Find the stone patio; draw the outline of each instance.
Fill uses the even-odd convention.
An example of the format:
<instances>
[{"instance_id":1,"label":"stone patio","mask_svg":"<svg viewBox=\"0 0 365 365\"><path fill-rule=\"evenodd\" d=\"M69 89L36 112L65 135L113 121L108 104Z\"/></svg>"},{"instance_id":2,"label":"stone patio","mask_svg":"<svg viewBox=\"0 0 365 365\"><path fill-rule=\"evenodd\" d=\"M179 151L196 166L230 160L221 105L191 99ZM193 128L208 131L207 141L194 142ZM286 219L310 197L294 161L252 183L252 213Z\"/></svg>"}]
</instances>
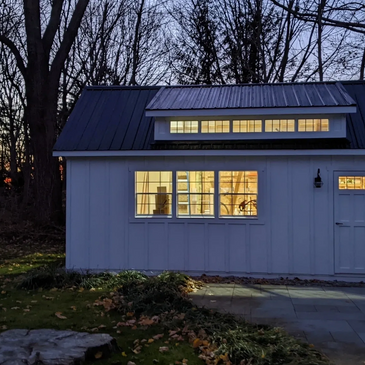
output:
<instances>
[{"instance_id":1,"label":"stone patio","mask_svg":"<svg viewBox=\"0 0 365 365\"><path fill-rule=\"evenodd\" d=\"M210 284L190 296L196 304L240 315L252 322L280 326L299 339L313 344L330 358L336 365L356 365L365 363L365 288L311 287L267 285L217 284Z\"/></svg>"}]
</instances>

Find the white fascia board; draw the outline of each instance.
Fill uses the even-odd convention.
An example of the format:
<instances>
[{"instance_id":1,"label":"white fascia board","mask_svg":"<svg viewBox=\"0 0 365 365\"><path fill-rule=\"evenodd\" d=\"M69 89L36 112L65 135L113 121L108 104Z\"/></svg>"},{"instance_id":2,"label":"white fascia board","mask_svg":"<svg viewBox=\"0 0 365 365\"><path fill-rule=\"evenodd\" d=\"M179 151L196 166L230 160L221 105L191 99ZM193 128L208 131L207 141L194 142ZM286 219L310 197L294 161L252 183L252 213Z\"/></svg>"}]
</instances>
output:
<instances>
[{"instance_id":1,"label":"white fascia board","mask_svg":"<svg viewBox=\"0 0 365 365\"><path fill-rule=\"evenodd\" d=\"M275 115L291 115L296 114L296 115L319 114L339 114L356 113L356 106L340 106L338 107L301 107L295 108L291 107L285 108L255 108L257 109L250 108L228 109L215 109L193 110L147 110L145 115L148 117L192 117L215 116L238 116Z\"/></svg>"},{"instance_id":2,"label":"white fascia board","mask_svg":"<svg viewBox=\"0 0 365 365\"><path fill-rule=\"evenodd\" d=\"M119 151L53 151L53 157L157 157L167 157L174 156L178 157L185 156L365 156L365 149L329 149L325 150L141 150Z\"/></svg>"}]
</instances>

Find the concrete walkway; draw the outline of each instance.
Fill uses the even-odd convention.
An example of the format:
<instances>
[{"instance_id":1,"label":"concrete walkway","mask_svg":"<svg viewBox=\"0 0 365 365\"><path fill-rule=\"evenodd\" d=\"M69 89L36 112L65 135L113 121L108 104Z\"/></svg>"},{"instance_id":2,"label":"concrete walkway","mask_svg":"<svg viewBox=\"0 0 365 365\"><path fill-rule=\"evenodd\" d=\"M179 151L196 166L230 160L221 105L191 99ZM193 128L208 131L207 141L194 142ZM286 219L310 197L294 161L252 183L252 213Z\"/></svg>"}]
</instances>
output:
<instances>
[{"instance_id":1,"label":"concrete walkway","mask_svg":"<svg viewBox=\"0 0 365 365\"><path fill-rule=\"evenodd\" d=\"M223 284L209 284L197 292L191 294L194 302L200 306L204 306L240 315L252 322L283 327L288 332L298 338L313 344L330 358L337 365L356 365L365 363L365 288L302 287L296 286L258 285Z\"/></svg>"}]
</instances>

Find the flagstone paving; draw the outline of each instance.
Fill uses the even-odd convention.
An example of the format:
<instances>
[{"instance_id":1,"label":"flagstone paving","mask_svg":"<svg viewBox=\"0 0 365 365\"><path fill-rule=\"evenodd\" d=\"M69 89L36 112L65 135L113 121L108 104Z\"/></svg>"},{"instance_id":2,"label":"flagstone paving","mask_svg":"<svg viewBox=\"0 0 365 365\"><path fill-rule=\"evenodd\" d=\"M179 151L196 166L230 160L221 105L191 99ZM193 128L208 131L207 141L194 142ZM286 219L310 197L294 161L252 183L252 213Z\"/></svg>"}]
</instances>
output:
<instances>
[{"instance_id":1,"label":"flagstone paving","mask_svg":"<svg viewBox=\"0 0 365 365\"><path fill-rule=\"evenodd\" d=\"M365 288L357 287L309 287L249 284L209 284L197 292L190 294L197 305L209 307L239 315L252 322L282 327L295 337L313 344L324 353L337 365L356 365L365 363Z\"/></svg>"}]
</instances>

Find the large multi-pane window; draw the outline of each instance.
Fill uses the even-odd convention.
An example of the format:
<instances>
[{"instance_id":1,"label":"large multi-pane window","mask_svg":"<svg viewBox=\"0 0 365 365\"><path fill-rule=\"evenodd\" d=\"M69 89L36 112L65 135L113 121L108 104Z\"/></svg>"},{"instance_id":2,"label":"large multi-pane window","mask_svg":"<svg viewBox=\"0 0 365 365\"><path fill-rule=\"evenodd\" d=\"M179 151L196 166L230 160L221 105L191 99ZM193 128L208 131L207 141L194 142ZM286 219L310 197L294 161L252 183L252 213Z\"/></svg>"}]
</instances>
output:
<instances>
[{"instance_id":1,"label":"large multi-pane window","mask_svg":"<svg viewBox=\"0 0 365 365\"><path fill-rule=\"evenodd\" d=\"M170 124L170 133L198 133L198 121L171 121Z\"/></svg>"},{"instance_id":2,"label":"large multi-pane window","mask_svg":"<svg viewBox=\"0 0 365 365\"><path fill-rule=\"evenodd\" d=\"M271 119L269 120L265 120L265 132L295 132L295 120L293 119Z\"/></svg>"},{"instance_id":3,"label":"large multi-pane window","mask_svg":"<svg viewBox=\"0 0 365 365\"><path fill-rule=\"evenodd\" d=\"M229 133L230 131L230 121L228 120L223 120L217 121L219 120L215 120L211 121L201 121L201 133Z\"/></svg>"},{"instance_id":4,"label":"large multi-pane window","mask_svg":"<svg viewBox=\"0 0 365 365\"><path fill-rule=\"evenodd\" d=\"M177 217L214 216L214 171L176 171L177 197Z\"/></svg>"},{"instance_id":5,"label":"large multi-pane window","mask_svg":"<svg viewBox=\"0 0 365 365\"><path fill-rule=\"evenodd\" d=\"M247 133L258 132L262 132L262 121L260 120L233 120L233 133Z\"/></svg>"},{"instance_id":6,"label":"large multi-pane window","mask_svg":"<svg viewBox=\"0 0 365 365\"><path fill-rule=\"evenodd\" d=\"M257 216L258 179L258 175L257 171L219 171L219 212L221 217L238 216L249 217L253 217Z\"/></svg>"},{"instance_id":7,"label":"large multi-pane window","mask_svg":"<svg viewBox=\"0 0 365 365\"><path fill-rule=\"evenodd\" d=\"M327 119L298 119L298 131L301 132L325 132L329 131L329 120Z\"/></svg>"},{"instance_id":8,"label":"large multi-pane window","mask_svg":"<svg viewBox=\"0 0 365 365\"><path fill-rule=\"evenodd\" d=\"M152 216L157 215L170 216L172 209L172 171L136 171L135 176L136 211L136 216Z\"/></svg>"},{"instance_id":9,"label":"large multi-pane window","mask_svg":"<svg viewBox=\"0 0 365 365\"><path fill-rule=\"evenodd\" d=\"M257 217L258 177L258 171L221 171L217 172L219 191L217 212L215 209L215 171L176 171L176 185L173 188L173 171L135 171L135 193L136 217L170 217L175 216L172 206L176 207L176 217L181 218L211 218L216 216L223 217ZM176 198L173 200L173 193Z\"/></svg>"}]
</instances>

